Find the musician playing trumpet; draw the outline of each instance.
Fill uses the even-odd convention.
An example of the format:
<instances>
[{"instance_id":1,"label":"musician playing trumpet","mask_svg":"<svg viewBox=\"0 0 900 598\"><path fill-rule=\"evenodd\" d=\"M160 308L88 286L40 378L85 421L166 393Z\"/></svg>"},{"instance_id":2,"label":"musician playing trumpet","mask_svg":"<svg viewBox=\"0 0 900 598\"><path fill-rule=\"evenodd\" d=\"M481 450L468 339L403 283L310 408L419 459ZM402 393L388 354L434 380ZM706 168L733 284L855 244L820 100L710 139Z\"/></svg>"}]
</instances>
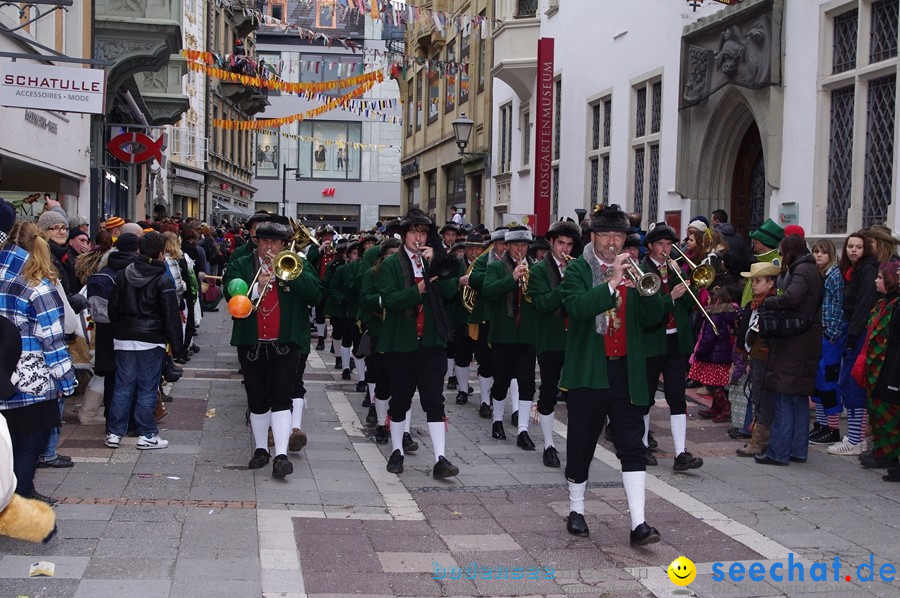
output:
<instances>
[{"instance_id":1,"label":"musician playing trumpet","mask_svg":"<svg viewBox=\"0 0 900 598\"><path fill-rule=\"evenodd\" d=\"M659 274L661 281L660 293L663 297L666 316L663 322L647 330L647 384L651 403L645 408L643 441L649 466L658 463L649 448L650 408L653 404L660 375L664 376L664 395L670 411L670 423L675 449L674 471L685 471L702 467L703 460L686 451L686 411L685 388L688 355L693 351L694 340L690 320L693 304L687 280L681 282L672 269L679 267L670 258L671 246L678 241L676 230L662 222L652 227L644 239L648 252L641 265L644 271Z\"/></svg>"},{"instance_id":2,"label":"musician playing trumpet","mask_svg":"<svg viewBox=\"0 0 900 598\"><path fill-rule=\"evenodd\" d=\"M541 383L537 407L538 418L544 441L543 464L548 467L560 467L560 459L553 441L554 412L559 391L559 380L564 361L568 315L562 303L561 285L575 245L581 238L581 228L573 222L561 221L551 225L546 235L551 248L531 269L529 290L535 310L539 313L538 322L536 352L541 375Z\"/></svg>"},{"instance_id":3,"label":"musician playing trumpet","mask_svg":"<svg viewBox=\"0 0 900 598\"><path fill-rule=\"evenodd\" d=\"M487 267L482 293L492 309L488 340L492 348L494 378L490 394L493 401L492 418L492 439L506 440L503 422L505 400L512 380L517 380L519 393L517 446L527 451L535 451L535 446L528 433L532 404L535 392L535 370L537 331L537 315L531 302L528 285L530 281L530 262L527 256L529 245L533 238L530 230L523 226L512 226L504 235L508 250L503 259L492 263Z\"/></svg>"},{"instance_id":4,"label":"musician playing trumpet","mask_svg":"<svg viewBox=\"0 0 900 598\"><path fill-rule=\"evenodd\" d=\"M271 424L275 446L275 457L273 461L273 478L282 478L293 472L293 466L287 456L290 440L294 446L299 446L301 437L292 439L293 430L299 432L303 401L292 401L298 377L302 373L310 348L309 307L318 303L323 296L323 289L312 266L297 253L296 257L303 270L294 280L281 280L274 275L272 259L285 249L294 234L288 219L282 216L271 216L270 220L259 224L256 229L257 249L229 265L223 283L225 290L232 280L239 279L250 285L249 298L258 306L246 319L234 319L231 344L237 347L250 409L250 423L256 448L248 468L257 469L264 467L270 459L267 443L268 430Z\"/></svg>"}]
</instances>

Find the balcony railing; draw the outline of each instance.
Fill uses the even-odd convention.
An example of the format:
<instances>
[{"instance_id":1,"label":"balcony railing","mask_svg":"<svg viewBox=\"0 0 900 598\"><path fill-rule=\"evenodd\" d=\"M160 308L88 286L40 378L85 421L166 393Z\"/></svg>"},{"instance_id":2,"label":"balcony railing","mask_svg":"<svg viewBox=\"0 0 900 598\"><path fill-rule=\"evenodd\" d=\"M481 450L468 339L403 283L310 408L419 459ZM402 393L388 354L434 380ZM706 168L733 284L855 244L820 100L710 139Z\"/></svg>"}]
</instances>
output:
<instances>
[{"instance_id":1,"label":"balcony railing","mask_svg":"<svg viewBox=\"0 0 900 598\"><path fill-rule=\"evenodd\" d=\"M539 0L518 0L517 3L516 18L531 18L536 17Z\"/></svg>"}]
</instances>

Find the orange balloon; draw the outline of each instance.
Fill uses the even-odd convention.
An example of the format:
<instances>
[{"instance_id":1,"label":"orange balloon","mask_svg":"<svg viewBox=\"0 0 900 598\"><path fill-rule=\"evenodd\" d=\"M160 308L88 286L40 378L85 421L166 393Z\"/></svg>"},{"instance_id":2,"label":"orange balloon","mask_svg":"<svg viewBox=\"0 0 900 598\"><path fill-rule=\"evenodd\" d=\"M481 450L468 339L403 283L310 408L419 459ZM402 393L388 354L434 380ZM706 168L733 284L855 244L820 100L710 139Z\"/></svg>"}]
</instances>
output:
<instances>
[{"instance_id":1,"label":"orange balloon","mask_svg":"<svg viewBox=\"0 0 900 598\"><path fill-rule=\"evenodd\" d=\"M248 317L252 311L252 304L249 298L245 295L238 295L231 298L228 303L228 308L229 312L234 318L243 319Z\"/></svg>"}]
</instances>

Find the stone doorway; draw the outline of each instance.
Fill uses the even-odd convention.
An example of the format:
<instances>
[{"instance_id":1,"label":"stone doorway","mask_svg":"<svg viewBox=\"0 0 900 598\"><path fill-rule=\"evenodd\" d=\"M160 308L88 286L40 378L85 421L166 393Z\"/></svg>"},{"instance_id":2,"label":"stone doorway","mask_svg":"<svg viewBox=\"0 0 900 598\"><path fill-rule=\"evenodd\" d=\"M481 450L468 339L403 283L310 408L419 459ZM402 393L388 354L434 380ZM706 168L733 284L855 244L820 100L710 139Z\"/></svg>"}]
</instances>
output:
<instances>
[{"instance_id":1,"label":"stone doorway","mask_svg":"<svg viewBox=\"0 0 900 598\"><path fill-rule=\"evenodd\" d=\"M759 227L764 220L765 213L766 187L765 164L761 139L757 125L754 121L747 130L740 144L734 164L731 189L731 202L728 210L730 220L738 233L745 237L752 230Z\"/></svg>"}]
</instances>

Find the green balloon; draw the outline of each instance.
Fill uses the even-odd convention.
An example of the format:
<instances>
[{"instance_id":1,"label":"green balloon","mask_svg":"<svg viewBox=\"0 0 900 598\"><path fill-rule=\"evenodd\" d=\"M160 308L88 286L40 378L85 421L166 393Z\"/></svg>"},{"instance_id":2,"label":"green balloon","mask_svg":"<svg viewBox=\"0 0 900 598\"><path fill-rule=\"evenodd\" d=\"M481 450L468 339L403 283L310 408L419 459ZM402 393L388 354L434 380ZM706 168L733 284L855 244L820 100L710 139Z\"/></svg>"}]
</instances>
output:
<instances>
[{"instance_id":1,"label":"green balloon","mask_svg":"<svg viewBox=\"0 0 900 598\"><path fill-rule=\"evenodd\" d=\"M228 283L227 288L228 295L232 297L242 295L248 295L249 289L248 285L244 280L240 279L233 279Z\"/></svg>"}]
</instances>

